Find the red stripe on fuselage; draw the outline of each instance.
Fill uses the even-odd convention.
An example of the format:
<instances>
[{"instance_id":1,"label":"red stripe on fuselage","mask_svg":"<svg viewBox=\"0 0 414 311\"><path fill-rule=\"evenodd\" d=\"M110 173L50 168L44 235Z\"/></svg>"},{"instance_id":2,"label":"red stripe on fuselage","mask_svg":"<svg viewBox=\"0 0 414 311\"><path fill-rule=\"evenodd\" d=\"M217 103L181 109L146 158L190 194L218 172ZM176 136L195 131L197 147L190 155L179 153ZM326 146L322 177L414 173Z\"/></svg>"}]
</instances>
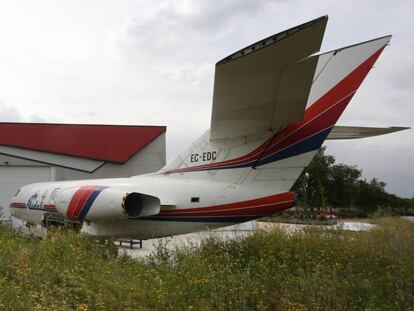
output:
<instances>
[{"instance_id":1,"label":"red stripe on fuselage","mask_svg":"<svg viewBox=\"0 0 414 311\"><path fill-rule=\"evenodd\" d=\"M240 216L261 215L272 214L285 209L295 206L295 200L290 200L292 201L287 201L269 204L263 205L243 207L229 209L206 211L190 212L186 212L167 214L162 213L161 216L197 216L201 217L222 216Z\"/></svg>"},{"instance_id":2,"label":"red stripe on fuselage","mask_svg":"<svg viewBox=\"0 0 414 311\"><path fill-rule=\"evenodd\" d=\"M56 211L56 207L55 205L47 204L46 204L42 207L46 210L51 211Z\"/></svg>"},{"instance_id":3,"label":"red stripe on fuselage","mask_svg":"<svg viewBox=\"0 0 414 311\"><path fill-rule=\"evenodd\" d=\"M72 217L74 218L78 218L85 204L89 197L96 188L95 186L87 186L82 188L84 188L84 190L81 196L78 204L76 208L73 213Z\"/></svg>"},{"instance_id":4,"label":"red stripe on fuselage","mask_svg":"<svg viewBox=\"0 0 414 311\"><path fill-rule=\"evenodd\" d=\"M265 156L314 134L335 124L370 70L377 59L385 47L385 45L366 60L312 105L306 109L303 120L298 121L285 127L278 135L274 142L266 152Z\"/></svg>"},{"instance_id":5,"label":"red stripe on fuselage","mask_svg":"<svg viewBox=\"0 0 414 311\"><path fill-rule=\"evenodd\" d=\"M268 149L264 154L263 158L276 153L310 137L320 132L333 126L348 104L352 98L355 92L351 92L351 94L344 98L319 116L318 120L310 122L298 131L289 136L288 138L278 142L270 147Z\"/></svg>"},{"instance_id":6,"label":"red stripe on fuselage","mask_svg":"<svg viewBox=\"0 0 414 311\"><path fill-rule=\"evenodd\" d=\"M71 218L77 206L82 195L84 191L83 187L82 187L75 191L75 192L73 195L71 200L68 206L66 214L67 214L67 217Z\"/></svg>"},{"instance_id":7,"label":"red stripe on fuselage","mask_svg":"<svg viewBox=\"0 0 414 311\"><path fill-rule=\"evenodd\" d=\"M171 210L165 211L161 211L159 215L162 216L230 216L235 214L240 215L272 214L273 213L291 207L295 205L295 195L292 191L279 194L251 200L219 205L204 207Z\"/></svg>"},{"instance_id":8,"label":"red stripe on fuselage","mask_svg":"<svg viewBox=\"0 0 414 311\"><path fill-rule=\"evenodd\" d=\"M69 204L67 211L67 217L72 218L76 218L79 214L86 201L89 196L93 191L96 188L93 186L83 186L85 187L80 187L74 194Z\"/></svg>"},{"instance_id":9,"label":"red stripe on fuselage","mask_svg":"<svg viewBox=\"0 0 414 311\"><path fill-rule=\"evenodd\" d=\"M12 208L26 208L26 203L12 202L9 207Z\"/></svg>"},{"instance_id":10,"label":"red stripe on fuselage","mask_svg":"<svg viewBox=\"0 0 414 311\"><path fill-rule=\"evenodd\" d=\"M11 208L21 208L19 209L27 208L27 204L26 203L18 202L13 202L8 206ZM43 210L48 211L56 211L56 206L54 205L49 204L45 204L41 207L43 207ZM39 210L42 210L40 207Z\"/></svg>"}]
</instances>

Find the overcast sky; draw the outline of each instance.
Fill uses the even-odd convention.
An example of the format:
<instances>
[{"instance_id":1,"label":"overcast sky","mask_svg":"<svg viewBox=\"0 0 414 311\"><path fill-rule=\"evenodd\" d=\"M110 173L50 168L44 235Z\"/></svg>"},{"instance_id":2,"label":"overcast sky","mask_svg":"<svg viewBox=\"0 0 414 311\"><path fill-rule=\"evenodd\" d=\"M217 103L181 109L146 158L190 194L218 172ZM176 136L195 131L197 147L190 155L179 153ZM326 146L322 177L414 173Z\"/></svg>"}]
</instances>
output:
<instances>
[{"instance_id":1,"label":"overcast sky","mask_svg":"<svg viewBox=\"0 0 414 311\"><path fill-rule=\"evenodd\" d=\"M265 0L195 1L153 1L111 1L95 0L39 1L0 1L0 121L157 125L167 125L167 156L170 160L209 127L215 62L233 52L264 37L328 13L329 19L322 50L328 50L389 34L393 35L391 45L385 50L340 120L340 125L385 126L414 126L414 24L413 19L414 1L362 1L358 0L336 1L270 1ZM339 162L356 165L363 170L363 178L377 177L386 182L388 191L407 197L414 197L414 129L403 132L370 139L328 142L328 153L333 154Z\"/></svg>"}]
</instances>

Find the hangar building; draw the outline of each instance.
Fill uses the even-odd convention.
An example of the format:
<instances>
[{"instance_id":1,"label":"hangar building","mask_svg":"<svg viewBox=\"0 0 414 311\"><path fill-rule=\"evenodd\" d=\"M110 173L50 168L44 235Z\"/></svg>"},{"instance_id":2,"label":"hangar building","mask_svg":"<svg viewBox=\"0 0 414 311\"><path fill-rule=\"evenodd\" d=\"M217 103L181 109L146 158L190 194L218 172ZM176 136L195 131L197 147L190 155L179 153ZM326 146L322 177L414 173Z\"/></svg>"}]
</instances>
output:
<instances>
[{"instance_id":1,"label":"hangar building","mask_svg":"<svg viewBox=\"0 0 414 311\"><path fill-rule=\"evenodd\" d=\"M132 126L110 125L58 124L20 123L0 123L0 209L3 213L0 218L6 218L10 216L8 208L9 202L20 186L36 182L99 178L124 177L154 172L164 166L166 157L165 140L166 126Z\"/></svg>"}]
</instances>

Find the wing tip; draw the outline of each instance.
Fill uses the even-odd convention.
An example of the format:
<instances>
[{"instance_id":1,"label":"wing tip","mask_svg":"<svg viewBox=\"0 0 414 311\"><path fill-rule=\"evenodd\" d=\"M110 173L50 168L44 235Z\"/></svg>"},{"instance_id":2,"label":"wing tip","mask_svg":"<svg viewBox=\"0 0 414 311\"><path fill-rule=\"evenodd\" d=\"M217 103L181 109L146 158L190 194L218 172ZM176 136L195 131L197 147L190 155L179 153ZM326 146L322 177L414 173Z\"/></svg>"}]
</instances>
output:
<instances>
[{"instance_id":1,"label":"wing tip","mask_svg":"<svg viewBox=\"0 0 414 311\"><path fill-rule=\"evenodd\" d=\"M233 60L251 53L273 44L278 42L302 30L315 24L319 23L323 24L322 37L323 38L324 33L328 19L328 15L324 15L317 18L299 25L293 27L265 38L254 43L233 53L217 62L215 66L226 63Z\"/></svg>"},{"instance_id":2,"label":"wing tip","mask_svg":"<svg viewBox=\"0 0 414 311\"><path fill-rule=\"evenodd\" d=\"M372 39L360 42L350 45L342 47L328 51L319 53L316 55L322 55L334 52L335 54L347 49L373 42L377 41L384 40L384 45L382 46L385 46L389 44L392 37L392 35L388 34L390 35L386 35Z\"/></svg>"},{"instance_id":3,"label":"wing tip","mask_svg":"<svg viewBox=\"0 0 414 311\"><path fill-rule=\"evenodd\" d=\"M392 126L389 128L395 129L395 131L399 131L411 129L411 127L404 127Z\"/></svg>"},{"instance_id":4,"label":"wing tip","mask_svg":"<svg viewBox=\"0 0 414 311\"><path fill-rule=\"evenodd\" d=\"M392 126L390 127L372 127L350 126L337 126L335 125L332 129L331 133L327 137L328 140L339 140L358 139L367 138L395 133L403 130L412 129L409 127Z\"/></svg>"}]
</instances>

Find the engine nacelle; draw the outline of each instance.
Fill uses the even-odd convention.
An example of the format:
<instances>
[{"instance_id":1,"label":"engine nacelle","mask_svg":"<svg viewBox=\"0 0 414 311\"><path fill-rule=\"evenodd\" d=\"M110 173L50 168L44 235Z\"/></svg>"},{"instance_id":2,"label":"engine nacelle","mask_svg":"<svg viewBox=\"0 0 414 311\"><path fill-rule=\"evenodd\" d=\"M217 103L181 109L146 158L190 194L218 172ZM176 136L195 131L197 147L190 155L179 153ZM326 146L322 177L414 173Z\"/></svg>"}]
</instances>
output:
<instances>
[{"instance_id":1,"label":"engine nacelle","mask_svg":"<svg viewBox=\"0 0 414 311\"><path fill-rule=\"evenodd\" d=\"M125 190L101 186L83 186L69 189L59 189L55 199L56 210L67 218L74 220L87 220L91 221L100 220L116 220L128 218L138 218L158 214L160 210L160 202L159 198L150 195L134 192L129 193Z\"/></svg>"}]
</instances>

